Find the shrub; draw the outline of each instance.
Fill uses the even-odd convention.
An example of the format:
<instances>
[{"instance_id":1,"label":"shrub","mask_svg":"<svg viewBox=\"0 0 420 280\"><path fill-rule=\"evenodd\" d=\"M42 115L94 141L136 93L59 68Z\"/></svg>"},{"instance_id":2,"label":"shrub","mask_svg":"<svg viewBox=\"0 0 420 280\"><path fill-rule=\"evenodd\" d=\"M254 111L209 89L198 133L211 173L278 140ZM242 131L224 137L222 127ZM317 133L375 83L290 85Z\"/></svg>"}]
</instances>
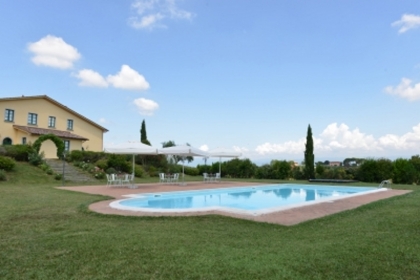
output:
<instances>
[{"instance_id":1,"label":"shrub","mask_svg":"<svg viewBox=\"0 0 420 280\"><path fill-rule=\"evenodd\" d=\"M248 159L234 159L229 161L225 162L222 163L223 177L244 178L250 178L254 177L255 172L257 168L257 166ZM215 173L219 171L218 162L215 169L215 164L212 165L212 169L213 173Z\"/></svg>"},{"instance_id":2,"label":"shrub","mask_svg":"<svg viewBox=\"0 0 420 280\"><path fill-rule=\"evenodd\" d=\"M135 177L137 177L141 178L145 177L145 172L143 168L141 166L135 165L134 174L135 172Z\"/></svg>"},{"instance_id":3,"label":"shrub","mask_svg":"<svg viewBox=\"0 0 420 280\"><path fill-rule=\"evenodd\" d=\"M123 172L130 173L130 165L128 161L127 162L127 157L122 155L111 155L109 158L107 163L108 167L112 167L117 170Z\"/></svg>"},{"instance_id":4,"label":"shrub","mask_svg":"<svg viewBox=\"0 0 420 280\"><path fill-rule=\"evenodd\" d=\"M83 163L84 162L75 161L74 163L73 161L73 166L81 168L81 167Z\"/></svg>"},{"instance_id":5,"label":"shrub","mask_svg":"<svg viewBox=\"0 0 420 280\"><path fill-rule=\"evenodd\" d=\"M411 184L416 182L417 177L417 173L415 168L411 161L410 161L406 159L399 158L394 161L394 168L393 172L394 174L392 178L394 183L401 184Z\"/></svg>"},{"instance_id":6,"label":"shrub","mask_svg":"<svg viewBox=\"0 0 420 280\"><path fill-rule=\"evenodd\" d=\"M105 172L101 171L98 171L94 173L94 176L95 178L100 180L105 178L106 174L105 176Z\"/></svg>"},{"instance_id":7,"label":"shrub","mask_svg":"<svg viewBox=\"0 0 420 280\"><path fill-rule=\"evenodd\" d=\"M268 163L256 168L255 175L255 177L258 179L266 179L270 178L271 170L272 169L270 165Z\"/></svg>"},{"instance_id":8,"label":"shrub","mask_svg":"<svg viewBox=\"0 0 420 280\"><path fill-rule=\"evenodd\" d=\"M272 179L287 179L291 177L291 172L292 168L289 162L288 162L284 160L283 161L273 160L270 165L271 165L272 169Z\"/></svg>"},{"instance_id":9,"label":"shrub","mask_svg":"<svg viewBox=\"0 0 420 280\"><path fill-rule=\"evenodd\" d=\"M28 159L29 163L35 166L39 166L40 164L44 163L44 152L39 153L33 152L28 155Z\"/></svg>"},{"instance_id":10,"label":"shrub","mask_svg":"<svg viewBox=\"0 0 420 280\"><path fill-rule=\"evenodd\" d=\"M52 169L48 168L46 171L47 174L49 175L53 175L53 173L54 173Z\"/></svg>"},{"instance_id":11,"label":"shrub","mask_svg":"<svg viewBox=\"0 0 420 280\"><path fill-rule=\"evenodd\" d=\"M101 169L106 170L108 166L107 161L106 159L101 159L97 161L96 161L95 165Z\"/></svg>"},{"instance_id":12,"label":"shrub","mask_svg":"<svg viewBox=\"0 0 420 280\"><path fill-rule=\"evenodd\" d=\"M34 149L29 145L23 145L20 144L16 145L7 145L3 147L5 152L4 153L5 155L10 157L16 160L17 161L28 161L28 156L29 154L34 152Z\"/></svg>"},{"instance_id":13,"label":"shrub","mask_svg":"<svg viewBox=\"0 0 420 280\"><path fill-rule=\"evenodd\" d=\"M386 159L377 159L379 160L371 159L366 159L360 166L358 170L356 179L361 181L368 182L374 182L379 183L383 180L388 179L393 177L393 164L390 160Z\"/></svg>"},{"instance_id":14,"label":"shrub","mask_svg":"<svg viewBox=\"0 0 420 280\"><path fill-rule=\"evenodd\" d=\"M420 156L418 155L414 155L416 156L412 156L410 160L411 164L412 164L416 171L416 178L415 180L416 184L419 184L420 178Z\"/></svg>"},{"instance_id":15,"label":"shrub","mask_svg":"<svg viewBox=\"0 0 420 280\"><path fill-rule=\"evenodd\" d=\"M164 171L164 173L172 173L170 174L177 173L181 173L182 171L182 167L181 165L173 164L169 164L163 169Z\"/></svg>"},{"instance_id":16,"label":"shrub","mask_svg":"<svg viewBox=\"0 0 420 280\"><path fill-rule=\"evenodd\" d=\"M184 168L184 172L186 175L195 176L199 175L199 170L197 168L193 167L185 166ZM181 171L182 173L182 170Z\"/></svg>"},{"instance_id":17,"label":"shrub","mask_svg":"<svg viewBox=\"0 0 420 280\"><path fill-rule=\"evenodd\" d=\"M83 151L78 150L74 150L72 151L71 151L69 156L68 159L69 161L73 161L82 162L84 159L83 155Z\"/></svg>"},{"instance_id":18,"label":"shrub","mask_svg":"<svg viewBox=\"0 0 420 280\"><path fill-rule=\"evenodd\" d=\"M85 162L82 162L78 164L78 167L84 170L84 171L91 172L91 170L95 168L95 166L93 164Z\"/></svg>"},{"instance_id":19,"label":"shrub","mask_svg":"<svg viewBox=\"0 0 420 280\"><path fill-rule=\"evenodd\" d=\"M149 175L149 176L154 177L158 177L158 171L154 166L150 166L148 171Z\"/></svg>"},{"instance_id":20,"label":"shrub","mask_svg":"<svg viewBox=\"0 0 420 280\"><path fill-rule=\"evenodd\" d=\"M92 174L93 174L93 176L97 179L104 179L105 177L105 172L100 168L96 166L90 165L92 166L94 166L87 171Z\"/></svg>"},{"instance_id":21,"label":"shrub","mask_svg":"<svg viewBox=\"0 0 420 280\"><path fill-rule=\"evenodd\" d=\"M50 167L44 162L40 164L39 167L41 169L44 171L47 171Z\"/></svg>"},{"instance_id":22,"label":"shrub","mask_svg":"<svg viewBox=\"0 0 420 280\"><path fill-rule=\"evenodd\" d=\"M292 171L293 178L297 180L301 180L305 179L304 176L304 174L302 170L299 166L295 166Z\"/></svg>"},{"instance_id":23,"label":"shrub","mask_svg":"<svg viewBox=\"0 0 420 280\"><path fill-rule=\"evenodd\" d=\"M325 171L325 169L324 165L320 164L317 164L315 170L317 176L318 174L317 178L323 178L323 175Z\"/></svg>"},{"instance_id":24,"label":"shrub","mask_svg":"<svg viewBox=\"0 0 420 280\"><path fill-rule=\"evenodd\" d=\"M116 169L115 169L111 167L107 169L106 168L106 172L105 170L106 174L113 174L117 173Z\"/></svg>"},{"instance_id":25,"label":"shrub","mask_svg":"<svg viewBox=\"0 0 420 280\"><path fill-rule=\"evenodd\" d=\"M0 181L7 181L6 172L4 170L0 170Z\"/></svg>"},{"instance_id":26,"label":"shrub","mask_svg":"<svg viewBox=\"0 0 420 280\"><path fill-rule=\"evenodd\" d=\"M62 174L58 173L57 172L54 176L54 179L57 180L61 180L62 178Z\"/></svg>"},{"instance_id":27,"label":"shrub","mask_svg":"<svg viewBox=\"0 0 420 280\"><path fill-rule=\"evenodd\" d=\"M2 156L0 156L0 169L7 171L13 170L16 164L15 160L11 159L13 158Z\"/></svg>"},{"instance_id":28,"label":"shrub","mask_svg":"<svg viewBox=\"0 0 420 280\"><path fill-rule=\"evenodd\" d=\"M0 155L3 156L7 156L7 152L6 147L10 145L5 145L7 146L0 146Z\"/></svg>"},{"instance_id":29,"label":"shrub","mask_svg":"<svg viewBox=\"0 0 420 280\"><path fill-rule=\"evenodd\" d=\"M85 151L77 150L72 150L68 156L68 161L72 162L77 161L93 162L92 163L96 162L101 159L106 159L107 157L107 155L105 153L101 152Z\"/></svg>"}]
</instances>

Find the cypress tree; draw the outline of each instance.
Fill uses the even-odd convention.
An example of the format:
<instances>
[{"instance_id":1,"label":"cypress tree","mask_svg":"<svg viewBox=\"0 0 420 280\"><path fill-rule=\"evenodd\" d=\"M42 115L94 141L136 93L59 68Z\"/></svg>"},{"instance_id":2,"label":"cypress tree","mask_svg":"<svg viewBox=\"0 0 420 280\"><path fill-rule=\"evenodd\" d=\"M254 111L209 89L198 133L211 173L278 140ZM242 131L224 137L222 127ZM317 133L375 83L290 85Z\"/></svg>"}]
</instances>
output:
<instances>
[{"instance_id":1,"label":"cypress tree","mask_svg":"<svg viewBox=\"0 0 420 280\"><path fill-rule=\"evenodd\" d=\"M140 135L141 133L140 138L140 142L142 143L150 146L151 145L147 138L146 128L145 121L146 120L143 120L141 126Z\"/></svg>"},{"instance_id":2,"label":"cypress tree","mask_svg":"<svg viewBox=\"0 0 420 280\"><path fill-rule=\"evenodd\" d=\"M305 167L304 171L306 179L310 179L315 178L315 171L314 162L315 162L313 141L312 134L311 126L309 124L308 126L307 135L306 140L304 156Z\"/></svg>"}]
</instances>

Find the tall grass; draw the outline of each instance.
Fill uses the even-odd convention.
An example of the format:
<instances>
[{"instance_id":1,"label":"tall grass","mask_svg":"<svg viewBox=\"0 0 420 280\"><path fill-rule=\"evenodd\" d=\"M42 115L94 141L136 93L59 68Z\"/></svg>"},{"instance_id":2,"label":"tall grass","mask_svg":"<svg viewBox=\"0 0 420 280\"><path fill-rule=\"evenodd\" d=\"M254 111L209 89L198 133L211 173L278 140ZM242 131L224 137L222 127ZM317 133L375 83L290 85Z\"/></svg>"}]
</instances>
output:
<instances>
[{"instance_id":1,"label":"tall grass","mask_svg":"<svg viewBox=\"0 0 420 280\"><path fill-rule=\"evenodd\" d=\"M0 279L7 279L420 279L420 191L415 191L406 195L376 202L359 208L289 227L255 222L214 215L195 217L127 217L97 214L87 210L89 204L104 197L61 190L54 188L59 182L28 165L20 165L8 182L0 182Z\"/></svg>"}]
</instances>

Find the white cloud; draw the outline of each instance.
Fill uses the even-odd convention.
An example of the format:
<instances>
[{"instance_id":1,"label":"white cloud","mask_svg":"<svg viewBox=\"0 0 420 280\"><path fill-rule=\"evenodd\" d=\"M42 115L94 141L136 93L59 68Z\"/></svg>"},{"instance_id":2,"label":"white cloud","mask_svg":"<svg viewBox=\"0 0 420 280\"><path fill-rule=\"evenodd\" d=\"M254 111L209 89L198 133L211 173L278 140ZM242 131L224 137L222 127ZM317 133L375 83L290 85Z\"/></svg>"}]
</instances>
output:
<instances>
[{"instance_id":1,"label":"white cloud","mask_svg":"<svg viewBox=\"0 0 420 280\"><path fill-rule=\"evenodd\" d=\"M165 17L158 13L157 14L153 14L145 16L143 16L140 20L137 18L130 18L130 25L135 28L138 29L151 29L159 27L167 27L161 23L161 20Z\"/></svg>"},{"instance_id":2,"label":"white cloud","mask_svg":"<svg viewBox=\"0 0 420 280\"><path fill-rule=\"evenodd\" d=\"M404 152L415 154L420 150L420 123L413 127L411 131L400 136L392 134L388 134L377 139L371 135L363 133L357 128L352 130L345 124L332 123L326 127L318 137L313 136L315 153L319 156L333 156L345 154L355 156L372 156L377 155L382 156L385 151L389 154L400 154ZM259 146L254 150L260 155L273 155L277 154L288 155L296 155L303 157L306 139L302 138L295 141L290 141L276 144L270 143L265 143Z\"/></svg>"},{"instance_id":3,"label":"white cloud","mask_svg":"<svg viewBox=\"0 0 420 280\"><path fill-rule=\"evenodd\" d=\"M34 64L39 65L47 66L55 68L66 69L72 68L74 62L80 59L81 55L76 48L66 43L62 38L53 36L52 35L48 35L34 43L28 43L28 50L35 55L31 59Z\"/></svg>"},{"instance_id":4,"label":"white cloud","mask_svg":"<svg viewBox=\"0 0 420 280\"><path fill-rule=\"evenodd\" d=\"M140 29L146 29L151 30L158 27L162 28L167 26L162 22L165 20L177 20L179 19L184 20L188 20L192 19L194 15L190 12L180 9L177 4L178 0L137 0L132 3L131 7L135 10L137 15L133 17L129 18L129 23L133 28Z\"/></svg>"},{"instance_id":5,"label":"white cloud","mask_svg":"<svg viewBox=\"0 0 420 280\"><path fill-rule=\"evenodd\" d=\"M408 149L419 150L420 148L420 122L418 125L413 127L411 132L409 132L401 136L399 136L392 134L388 134L384 136L379 138L378 140L381 146L388 149L403 150L410 150Z\"/></svg>"},{"instance_id":6,"label":"white cloud","mask_svg":"<svg viewBox=\"0 0 420 280\"><path fill-rule=\"evenodd\" d=\"M401 28L397 31L400 33L404 33L409 30L412 29L416 28L420 26L420 16L415 15L411 14L404 14L401 18L401 19L392 23L392 26L400 27Z\"/></svg>"},{"instance_id":7,"label":"white cloud","mask_svg":"<svg viewBox=\"0 0 420 280\"><path fill-rule=\"evenodd\" d=\"M143 98L138 98L133 101L134 105L136 106L138 110L141 115L153 115L154 111L156 111L159 107L159 106L155 101Z\"/></svg>"},{"instance_id":8,"label":"white cloud","mask_svg":"<svg viewBox=\"0 0 420 280\"><path fill-rule=\"evenodd\" d=\"M250 150L249 149L244 147L234 146L233 145L233 149L235 152L246 153Z\"/></svg>"},{"instance_id":9,"label":"white cloud","mask_svg":"<svg viewBox=\"0 0 420 280\"><path fill-rule=\"evenodd\" d=\"M314 140L314 147L317 147L323 150L351 149L356 150L368 150L377 149L377 143L372 135L367 135L360 132L358 128L351 130L347 125L343 124L337 125L337 122L332 124L328 125L320 135L319 143Z\"/></svg>"},{"instance_id":10,"label":"white cloud","mask_svg":"<svg viewBox=\"0 0 420 280\"><path fill-rule=\"evenodd\" d=\"M199 148L199 149L204 151L208 151L209 149L208 145L204 144L205 145L201 145Z\"/></svg>"},{"instance_id":11,"label":"white cloud","mask_svg":"<svg viewBox=\"0 0 420 280\"><path fill-rule=\"evenodd\" d=\"M80 87L81 86L96 87L108 87L108 82L98 73L92 70L88 69L82 69L84 70L80 70L77 74L73 75L82 81L79 82Z\"/></svg>"},{"instance_id":12,"label":"white cloud","mask_svg":"<svg viewBox=\"0 0 420 280\"><path fill-rule=\"evenodd\" d=\"M295 141L289 141L284 143L278 144L265 143L256 147L256 152L263 155L266 154L285 153L290 154L294 154L303 153L305 140L303 137L302 139Z\"/></svg>"},{"instance_id":13,"label":"white cloud","mask_svg":"<svg viewBox=\"0 0 420 280\"><path fill-rule=\"evenodd\" d=\"M192 19L194 15L192 13L178 8L176 2L178 1L174 0L166 0L166 7L165 7L169 14L171 18L176 19L184 19L188 20Z\"/></svg>"},{"instance_id":14,"label":"white cloud","mask_svg":"<svg viewBox=\"0 0 420 280\"><path fill-rule=\"evenodd\" d=\"M115 75L108 75L107 80L108 83L113 85L116 88L131 90L146 90L150 88L149 84L144 77L136 71L131 68L127 65L122 65L120 72Z\"/></svg>"},{"instance_id":15,"label":"white cloud","mask_svg":"<svg viewBox=\"0 0 420 280\"><path fill-rule=\"evenodd\" d=\"M402 78L401 83L397 86L395 87L389 86L385 88L385 91L390 94L399 96L403 98L405 98L411 101L414 101L420 99L420 83L419 83L412 85L412 81L410 79L406 78Z\"/></svg>"}]
</instances>

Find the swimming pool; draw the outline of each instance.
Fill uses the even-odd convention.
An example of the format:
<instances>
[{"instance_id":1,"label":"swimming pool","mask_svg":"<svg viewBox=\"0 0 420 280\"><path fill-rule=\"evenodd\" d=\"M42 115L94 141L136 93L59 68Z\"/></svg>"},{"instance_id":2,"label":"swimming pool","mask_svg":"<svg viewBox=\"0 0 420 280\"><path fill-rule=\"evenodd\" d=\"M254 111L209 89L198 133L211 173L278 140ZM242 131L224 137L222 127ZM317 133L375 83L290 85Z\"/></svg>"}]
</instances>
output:
<instances>
[{"instance_id":1,"label":"swimming pool","mask_svg":"<svg viewBox=\"0 0 420 280\"><path fill-rule=\"evenodd\" d=\"M243 214L258 215L316 203L333 201L338 199L380 191L387 190L368 187L346 187L315 185L281 184L279 185L271 185L199 190L161 193L154 193L130 195L131 198L119 200L111 203L110 207L118 209L135 211L156 212L160 213L177 212L210 211L217 210Z\"/></svg>"}]
</instances>

